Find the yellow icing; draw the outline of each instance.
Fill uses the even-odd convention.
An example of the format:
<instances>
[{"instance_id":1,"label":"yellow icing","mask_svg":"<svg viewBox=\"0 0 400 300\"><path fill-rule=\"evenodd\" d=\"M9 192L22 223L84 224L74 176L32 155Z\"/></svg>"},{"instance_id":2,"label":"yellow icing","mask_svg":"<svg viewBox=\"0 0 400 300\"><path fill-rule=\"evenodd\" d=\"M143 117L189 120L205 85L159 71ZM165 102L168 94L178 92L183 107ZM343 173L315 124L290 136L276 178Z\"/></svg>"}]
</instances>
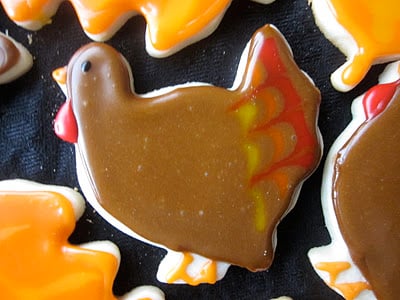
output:
<instances>
[{"instance_id":1,"label":"yellow icing","mask_svg":"<svg viewBox=\"0 0 400 300\"><path fill-rule=\"evenodd\" d=\"M266 204L265 196L261 191L255 188L252 188L251 192L255 203L255 225L257 230L261 232L265 230L267 223L267 219L265 211L266 211L265 202Z\"/></svg>"}]
</instances>

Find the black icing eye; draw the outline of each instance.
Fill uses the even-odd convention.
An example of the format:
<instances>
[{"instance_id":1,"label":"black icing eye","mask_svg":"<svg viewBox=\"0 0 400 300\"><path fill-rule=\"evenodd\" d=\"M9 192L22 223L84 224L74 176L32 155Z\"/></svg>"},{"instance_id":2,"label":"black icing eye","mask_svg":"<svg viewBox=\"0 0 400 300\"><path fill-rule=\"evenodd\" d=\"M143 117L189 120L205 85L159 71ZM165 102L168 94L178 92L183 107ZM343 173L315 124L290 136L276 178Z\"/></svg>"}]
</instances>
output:
<instances>
[{"instance_id":1,"label":"black icing eye","mask_svg":"<svg viewBox=\"0 0 400 300\"><path fill-rule=\"evenodd\" d=\"M91 62L89 61L84 61L81 65L81 69L83 73L87 73L91 68Z\"/></svg>"}]
</instances>

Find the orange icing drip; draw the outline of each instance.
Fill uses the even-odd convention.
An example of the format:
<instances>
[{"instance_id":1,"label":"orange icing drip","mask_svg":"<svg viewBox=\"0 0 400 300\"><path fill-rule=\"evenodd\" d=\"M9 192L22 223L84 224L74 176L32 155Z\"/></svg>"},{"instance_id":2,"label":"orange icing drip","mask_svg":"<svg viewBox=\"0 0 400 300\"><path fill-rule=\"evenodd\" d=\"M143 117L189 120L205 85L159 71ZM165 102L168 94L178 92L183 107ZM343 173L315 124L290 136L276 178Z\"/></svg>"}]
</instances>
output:
<instances>
[{"instance_id":1,"label":"orange icing drip","mask_svg":"<svg viewBox=\"0 0 400 300\"><path fill-rule=\"evenodd\" d=\"M0 198L0 299L115 299L112 293L113 280L116 274L118 266L118 261L112 254L86 249L71 245L67 241L75 226L75 218L73 209L69 201L61 195L53 192L1 192Z\"/></svg>"},{"instance_id":2,"label":"orange icing drip","mask_svg":"<svg viewBox=\"0 0 400 300\"><path fill-rule=\"evenodd\" d=\"M340 284L336 283L335 287L339 290L340 290L346 300L352 300L356 298L362 291L366 290L370 290L371 288L369 284L365 282L353 282L355 283L350 283Z\"/></svg>"},{"instance_id":3,"label":"orange icing drip","mask_svg":"<svg viewBox=\"0 0 400 300\"><path fill-rule=\"evenodd\" d=\"M224 13L231 1L229 0L204 0L192 1L170 0L90 0L69 0L75 9L83 29L90 35L96 35L115 32L129 17L139 13L144 16L148 24L148 30L150 35L150 39L155 49L162 51L167 50L202 33L216 19ZM50 22L50 18L55 12L52 10L45 11L46 7L57 7L62 0L0 0L10 18L17 22L38 22L45 24Z\"/></svg>"},{"instance_id":4,"label":"orange icing drip","mask_svg":"<svg viewBox=\"0 0 400 300\"><path fill-rule=\"evenodd\" d=\"M362 291L371 289L370 285L366 282L339 283L337 283L337 278L340 273L344 271L349 269L351 266L349 262L322 262L317 264L314 266L318 269L329 273L329 282L327 283L330 287L335 288L340 291L346 300L352 300L356 298Z\"/></svg>"},{"instance_id":5,"label":"orange icing drip","mask_svg":"<svg viewBox=\"0 0 400 300\"><path fill-rule=\"evenodd\" d=\"M187 272L187 268L193 261L193 256L189 253L182 253L182 260L180 264L167 275L167 283L173 283L180 279L186 283L193 286L199 285L201 283L207 283L214 284L217 279L217 269L216 262L211 260L207 261L202 267L198 273L194 276L190 276Z\"/></svg>"},{"instance_id":6,"label":"orange icing drip","mask_svg":"<svg viewBox=\"0 0 400 300\"><path fill-rule=\"evenodd\" d=\"M355 85L360 82L374 62L382 60L388 60L395 55L400 56L400 2L397 0L383 0L379 1L361 0L330 0L335 15L338 21L353 37L357 43L358 49L349 66L342 72L342 79L345 84L350 85Z\"/></svg>"}]
</instances>

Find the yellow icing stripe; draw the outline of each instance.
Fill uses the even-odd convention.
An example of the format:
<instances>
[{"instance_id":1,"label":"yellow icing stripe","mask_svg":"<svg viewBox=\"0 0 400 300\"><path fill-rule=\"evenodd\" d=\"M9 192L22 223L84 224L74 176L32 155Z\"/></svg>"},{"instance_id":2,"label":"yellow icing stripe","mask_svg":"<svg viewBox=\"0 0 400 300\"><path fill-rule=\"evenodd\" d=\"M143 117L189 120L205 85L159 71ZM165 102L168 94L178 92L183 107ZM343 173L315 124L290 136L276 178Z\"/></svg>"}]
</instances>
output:
<instances>
[{"instance_id":1,"label":"yellow icing stripe","mask_svg":"<svg viewBox=\"0 0 400 300\"><path fill-rule=\"evenodd\" d=\"M261 232L265 230L267 222L267 219L265 211L265 197L263 193L259 190L255 188L254 187L251 191L252 196L254 200L255 208L255 220L256 230Z\"/></svg>"},{"instance_id":2,"label":"yellow icing stripe","mask_svg":"<svg viewBox=\"0 0 400 300\"><path fill-rule=\"evenodd\" d=\"M236 111L238 117L242 127L245 132L249 131L253 124L257 115L257 108L254 102L247 102L247 103L243 105L239 108Z\"/></svg>"},{"instance_id":3,"label":"yellow icing stripe","mask_svg":"<svg viewBox=\"0 0 400 300\"><path fill-rule=\"evenodd\" d=\"M256 231L262 232L265 230L267 222L266 213L266 200L264 194L259 190L253 187L250 191L252 197L254 202L255 212L254 220ZM255 124L258 111L257 107L253 101L248 101L242 105L235 111L236 113L242 128L246 135L252 128ZM247 170L248 174L249 182L259 166L261 161L260 154L260 150L258 145L252 142L247 138L243 146L247 161Z\"/></svg>"},{"instance_id":4,"label":"yellow icing stripe","mask_svg":"<svg viewBox=\"0 0 400 300\"><path fill-rule=\"evenodd\" d=\"M260 162L260 150L258 146L256 144L252 143L247 143L244 145L244 149L247 156L247 169L249 178L251 178L254 174L257 167L259 166Z\"/></svg>"}]
</instances>

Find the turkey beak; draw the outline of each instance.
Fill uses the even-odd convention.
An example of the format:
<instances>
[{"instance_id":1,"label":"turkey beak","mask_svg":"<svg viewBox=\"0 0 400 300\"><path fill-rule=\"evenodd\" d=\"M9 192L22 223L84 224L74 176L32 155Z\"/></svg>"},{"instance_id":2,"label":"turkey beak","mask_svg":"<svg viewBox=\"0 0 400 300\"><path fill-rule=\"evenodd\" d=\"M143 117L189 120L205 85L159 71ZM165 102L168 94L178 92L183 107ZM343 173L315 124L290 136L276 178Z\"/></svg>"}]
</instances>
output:
<instances>
[{"instance_id":1,"label":"turkey beak","mask_svg":"<svg viewBox=\"0 0 400 300\"><path fill-rule=\"evenodd\" d=\"M67 66L65 66L57 69L52 72L52 76L59 86L66 96L67 92L66 90L67 74Z\"/></svg>"}]
</instances>

